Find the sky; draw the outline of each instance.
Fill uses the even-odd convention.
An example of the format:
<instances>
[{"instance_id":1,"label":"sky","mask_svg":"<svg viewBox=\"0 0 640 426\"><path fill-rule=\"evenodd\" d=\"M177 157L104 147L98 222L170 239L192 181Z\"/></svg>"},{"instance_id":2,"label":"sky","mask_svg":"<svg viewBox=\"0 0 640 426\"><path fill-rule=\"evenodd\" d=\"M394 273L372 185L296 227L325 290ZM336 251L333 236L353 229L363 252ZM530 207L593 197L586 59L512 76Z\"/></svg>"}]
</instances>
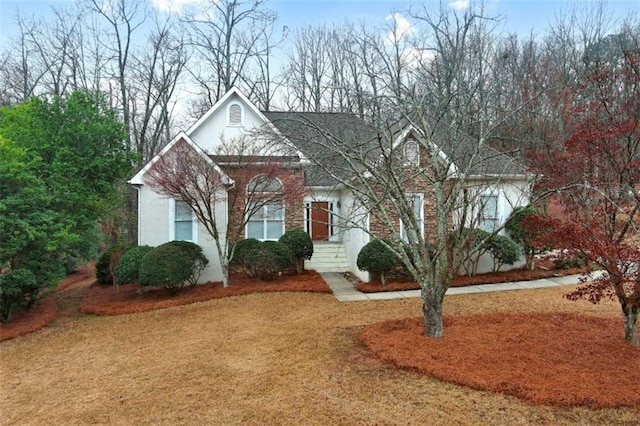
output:
<instances>
[{"instance_id":1,"label":"sky","mask_svg":"<svg viewBox=\"0 0 640 426\"><path fill-rule=\"evenodd\" d=\"M383 26L387 17L394 12L403 13L408 7L424 5L433 6L437 4L438 0L414 1L380 0L268 0L267 5L277 12L279 17L279 24L293 30L306 24L341 23L347 20L354 22L364 20L372 25ZM504 30L508 32L516 32L524 36L532 32L537 35L543 34L544 29L555 20L554 15L577 4L581 7L589 4L595 4L596 0L485 0L487 15L504 17ZM15 35L17 30L13 21L18 7L25 16L46 14L53 7L72 6L76 0L0 0L0 44ZM640 0L606 0L615 20L640 11ZM136 0L147 2L158 10L184 11L201 0ZM470 0L443 0L450 8L467 8Z\"/></svg>"}]
</instances>

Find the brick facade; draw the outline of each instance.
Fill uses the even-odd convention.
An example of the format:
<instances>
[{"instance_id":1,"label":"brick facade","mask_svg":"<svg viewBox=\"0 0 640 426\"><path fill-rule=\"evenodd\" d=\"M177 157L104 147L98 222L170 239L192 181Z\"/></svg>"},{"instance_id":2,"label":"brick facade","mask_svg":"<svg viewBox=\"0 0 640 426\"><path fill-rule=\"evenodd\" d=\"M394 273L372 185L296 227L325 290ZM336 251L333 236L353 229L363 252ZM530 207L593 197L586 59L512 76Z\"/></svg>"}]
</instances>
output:
<instances>
[{"instance_id":1,"label":"brick facade","mask_svg":"<svg viewBox=\"0 0 640 426\"><path fill-rule=\"evenodd\" d=\"M430 153L420 144L420 161L419 166L424 172L416 175L416 166L405 164L395 170L394 173L407 175L409 177L399 179L403 182L406 194L422 194L423 198L423 205L424 237L427 242L434 242L437 234L437 216L435 197L435 190L430 180L433 180L433 170L430 161ZM372 214L370 220L370 229L374 235L384 238L389 237L390 233L386 226ZM400 231L400 217L392 217L393 228L398 232ZM385 207L389 213L395 210L390 202L386 202ZM402 148L397 150L402 152Z\"/></svg>"},{"instance_id":2,"label":"brick facade","mask_svg":"<svg viewBox=\"0 0 640 426\"><path fill-rule=\"evenodd\" d=\"M229 192L229 209L228 216L229 220L228 225L233 231L229 235L234 235L237 231L240 239L245 238L245 231L243 216L245 209L247 198L247 186L252 178L264 173L264 167L257 166L254 168L246 167L241 170L232 166L222 166L223 170L237 183ZM284 213L285 231L295 228L303 228L304 224L304 172L298 168L288 168L282 170L277 176L283 184L286 196L277 198L283 201L285 206ZM242 226L242 230L237 228Z\"/></svg>"}]
</instances>

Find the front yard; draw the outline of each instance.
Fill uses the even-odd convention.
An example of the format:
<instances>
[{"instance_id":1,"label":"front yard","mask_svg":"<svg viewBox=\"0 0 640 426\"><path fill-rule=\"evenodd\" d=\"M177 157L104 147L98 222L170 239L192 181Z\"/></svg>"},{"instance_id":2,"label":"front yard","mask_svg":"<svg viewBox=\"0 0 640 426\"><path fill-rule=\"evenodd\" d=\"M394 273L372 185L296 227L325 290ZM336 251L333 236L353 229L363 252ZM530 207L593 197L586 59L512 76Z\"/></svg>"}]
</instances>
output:
<instances>
[{"instance_id":1,"label":"front yard","mask_svg":"<svg viewBox=\"0 0 640 426\"><path fill-rule=\"evenodd\" d=\"M332 295L279 293L243 295L138 314L109 317L84 316L66 321L57 321L41 331L0 344L2 367L1 405L3 423L100 424L506 424L637 424L638 409L624 408L613 409L559 408L532 405L515 398L446 383L383 363L371 356L358 337L366 325L389 319L415 317L420 311L420 299L412 299L340 304ZM570 312L605 318L619 318L619 307L614 302L598 305L564 300L561 296L568 288L556 288L451 296L445 300L445 315L510 312Z\"/></svg>"}]
</instances>

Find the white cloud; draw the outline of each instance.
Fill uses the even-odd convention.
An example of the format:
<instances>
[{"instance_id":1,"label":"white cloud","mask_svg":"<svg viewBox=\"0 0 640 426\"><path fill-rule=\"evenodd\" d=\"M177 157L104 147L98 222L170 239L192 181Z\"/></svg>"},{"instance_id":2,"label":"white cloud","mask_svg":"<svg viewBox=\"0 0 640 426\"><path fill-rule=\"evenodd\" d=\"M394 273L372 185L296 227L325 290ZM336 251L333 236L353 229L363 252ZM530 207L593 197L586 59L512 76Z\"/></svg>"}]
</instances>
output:
<instances>
[{"instance_id":1,"label":"white cloud","mask_svg":"<svg viewBox=\"0 0 640 426\"><path fill-rule=\"evenodd\" d=\"M185 6L193 6L200 5L201 1L199 0L152 0L152 6L162 12L182 14Z\"/></svg>"},{"instance_id":2,"label":"white cloud","mask_svg":"<svg viewBox=\"0 0 640 426\"><path fill-rule=\"evenodd\" d=\"M412 25L405 17L398 13L393 13L392 15L388 15L385 19L387 21L391 21L391 30L389 31L388 38L393 44L400 41L406 36L414 31L414 29Z\"/></svg>"},{"instance_id":3,"label":"white cloud","mask_svg":"<svg viewBox=\"0 0 640 426\"><path fill-rule=\"evenodd\" d=\"M401 58L404 64L410 68L415 69L420 66L424 66L431 62L435 59L435 54L432 50L420 49L414 47L410 47L404 49L401 53Z\"/></svg>"},{"instance_id":4,"label":"white cloud","mask_svg":"<svg viewBox=\"0 0 640 426\"><path fill-rule=\"evenodd\" d=\"M454 9L461 10L468 9L470 5L470 0L455 0L457 1L450 2L449 1L448 6Z\"/></svg>"}]
</instances>

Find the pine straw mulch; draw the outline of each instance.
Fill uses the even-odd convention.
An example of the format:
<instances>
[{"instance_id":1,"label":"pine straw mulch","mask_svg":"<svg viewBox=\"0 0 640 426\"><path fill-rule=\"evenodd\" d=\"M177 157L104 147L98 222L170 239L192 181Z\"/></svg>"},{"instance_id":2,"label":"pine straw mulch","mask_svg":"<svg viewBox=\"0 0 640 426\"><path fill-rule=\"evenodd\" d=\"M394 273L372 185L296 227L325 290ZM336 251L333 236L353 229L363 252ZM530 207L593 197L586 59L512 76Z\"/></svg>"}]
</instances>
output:
<instances>
[{"instance_id":1,"label":"pine straw mulch","mask_svg":"<svg viewBox=\"0 0 640 426\"><path fill-rule=\"evenodd\" d=\"M0 341L11 339L20 336L42 329L56 319L58 314L58 303L61 297L61 293L72 287L79 282L92 278L95 272L95 265L87 265L80 268L75 272L66 276L55 291L42 299L33 307L28 311L21 311L14 314L13 321L8 324L0 323Z\"/></svg>"},{"instance_id":2,"label":"pine straw mulch","mask_svg":"<svg viewBox=\"0 0 640 426\"><path fill-rule=\"evenodd\" d=\"M226 288L219 282L187 287L175 295L169 295L165 288L150 289L140 293L138 286L133 284L121 286L118 292L111 286L92 285L82 302L80 309L84 314L105 315L117 315L143 312L227 297L243 295L254 293L285 292L332 293L330 289L320 275L314 271L305 271L300 275L285 274L267 283L257 278L250 278L241 273L231 274L229 286Z\"/></svg>"},{"instance_id":3,"label":"pine straw mulch","mask_svg":"<svg viewBox=\"0 0 640 426\"><path fill-rule=\"evenodd\" d=\"M431 339L423 336L422 317L387 321L370 325L361 332L361 338L373 353L383 361L445 381L473 388L512 395L534 403L568 407L581 406L598 409L606 407L629 407L640 409L640 349L624 342L620 335L621 323L619 319L556 312L552 313L499 313L459 316L446 316L444 320L445 338Z\"/></svg>"},{"instance_id":4,"label":"pine straw mulch","mask_svg":"<svg viewBox=\"0 0 640 426\"><path fill-rule=\"evenodd\" d=\"M485 273L472 276L458 276L454 278L451 287L462 287L475 285L505 283L511 282L526 281L562 276L578 274L585 272L585 268L553 269L550 262L547 268L542 265L537 265L535 270L528 270L525 268L520 268L507 271ZM360 283L356 285L356 290L366 293L386 292L395 291L416 290L420 289L419 284L413 281L388 281L384 286L379 282L372 281L367 283Z\"/></svg>"}]
</instances>

